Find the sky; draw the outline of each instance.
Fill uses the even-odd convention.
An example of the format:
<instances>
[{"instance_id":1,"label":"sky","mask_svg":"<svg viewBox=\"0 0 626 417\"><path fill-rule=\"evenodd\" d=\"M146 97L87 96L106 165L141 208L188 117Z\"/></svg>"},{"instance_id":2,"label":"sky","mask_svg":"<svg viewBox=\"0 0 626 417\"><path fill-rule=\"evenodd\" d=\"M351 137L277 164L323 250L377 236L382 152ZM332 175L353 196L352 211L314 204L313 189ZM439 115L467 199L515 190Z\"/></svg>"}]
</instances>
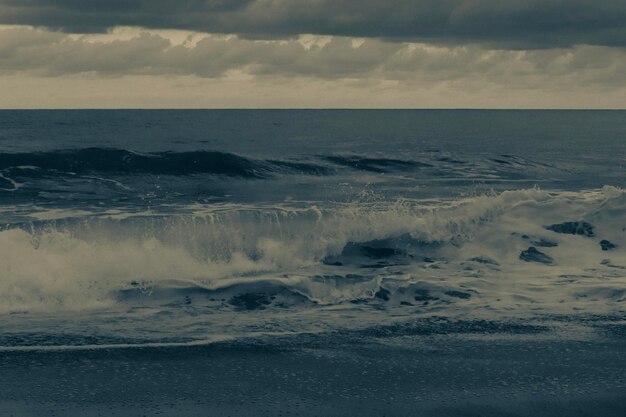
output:
<instances>
[{"instance_id":1,"label":"sky","mask_svg":"<svg viewBox=\"0 0 626 417\"><path fill-rule=\"evenodd\" d=\"M622 108L626 108L626 0L107 0L0 0L0 108Z\"/></svg>"}]
</instances>

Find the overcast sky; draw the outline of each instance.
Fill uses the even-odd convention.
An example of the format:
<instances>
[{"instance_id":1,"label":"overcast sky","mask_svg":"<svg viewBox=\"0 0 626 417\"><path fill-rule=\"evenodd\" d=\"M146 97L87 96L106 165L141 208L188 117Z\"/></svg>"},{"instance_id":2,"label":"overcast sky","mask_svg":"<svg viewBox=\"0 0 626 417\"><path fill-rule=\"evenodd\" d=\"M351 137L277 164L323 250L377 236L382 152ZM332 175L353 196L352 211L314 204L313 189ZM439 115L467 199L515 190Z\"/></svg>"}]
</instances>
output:
<instances>
[{"instance_id":1,"label":"overcast sky","mask_svg":"<svg viewBox=\"0 0 626 417\"><path fill-rule=\"evenodd\" d=\"M626 0L167 0L0 0L0 108L220 107L341 107L626 108Z\"/></svg>"}]
</instances>

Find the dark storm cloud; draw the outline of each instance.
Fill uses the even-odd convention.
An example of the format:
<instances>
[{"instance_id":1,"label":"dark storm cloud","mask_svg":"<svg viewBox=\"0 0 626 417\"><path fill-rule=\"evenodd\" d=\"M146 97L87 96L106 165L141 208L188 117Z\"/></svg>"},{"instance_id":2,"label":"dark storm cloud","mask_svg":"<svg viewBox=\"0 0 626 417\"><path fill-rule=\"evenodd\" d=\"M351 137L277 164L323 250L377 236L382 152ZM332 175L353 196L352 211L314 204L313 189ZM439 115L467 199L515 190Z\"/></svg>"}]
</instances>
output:
<instances>
[{"instance_id":1,"label":"dark storm cloud","mask_svg":"<svg viewBox=\"0 0 626 417\"><path fill-rule=\"evenodd\" d=\"M483 43L503 48L536 48L565 47L577 44L589 44L611 46L626 46L626 1L622 0L174 0L0 0L0 23L42 26L72 32L102 32L111 27L123 25L162 29L183 29L214 33L230 33L259 38L288 37L303 33L425 41L443 43Z\"/></svg>"}]
</instances>

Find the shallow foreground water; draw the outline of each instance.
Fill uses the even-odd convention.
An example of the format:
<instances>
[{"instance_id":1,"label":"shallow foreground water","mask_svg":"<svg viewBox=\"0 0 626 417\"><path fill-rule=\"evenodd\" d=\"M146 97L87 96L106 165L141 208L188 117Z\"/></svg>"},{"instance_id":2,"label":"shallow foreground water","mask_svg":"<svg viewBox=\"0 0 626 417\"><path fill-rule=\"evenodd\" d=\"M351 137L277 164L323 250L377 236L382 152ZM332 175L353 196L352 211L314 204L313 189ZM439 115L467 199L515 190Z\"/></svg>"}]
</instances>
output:
<instances>
[{"instance_id":1,"label":"shallow foreground water","mask_svg":"<svg viewBox=\"0 0 626 417\"><path fill-rule=\"evenodd\" d=\"M249 339L200 346L127 348L13 350L1 352L0 411L6 416L137 416L152 415L175 416L279 416L623 416L626 411L626 338L626 326L614 323L615 318L595 317L581 325L578 320L573 324L564 319L528 324L480 321L452 322L441 319L416 322L396 327L380 327L359 332Z\"/></svg>"}]
</instances>

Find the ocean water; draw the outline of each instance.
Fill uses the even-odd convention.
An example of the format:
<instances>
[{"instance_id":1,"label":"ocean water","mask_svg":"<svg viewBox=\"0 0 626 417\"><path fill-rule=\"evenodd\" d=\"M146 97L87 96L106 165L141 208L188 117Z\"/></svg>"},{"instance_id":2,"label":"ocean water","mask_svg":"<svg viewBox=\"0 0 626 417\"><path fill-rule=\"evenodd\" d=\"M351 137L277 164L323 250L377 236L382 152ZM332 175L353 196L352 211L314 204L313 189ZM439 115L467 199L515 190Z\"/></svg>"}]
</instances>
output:
<instances>
[{"instance_id":1,"label":"ocean water","mask_svg":"<svg viewBox=\"0 0 626 417\"><path fill-rule=\"evenodd\" d=\"M119 111L0 111L0 349L52 346L119 346L204 343L234 338L357 329L429 318L525 319L548 317L621 316L626 312L626 191L626 111L271 110Z\"/></svg>"}]
</instances>

